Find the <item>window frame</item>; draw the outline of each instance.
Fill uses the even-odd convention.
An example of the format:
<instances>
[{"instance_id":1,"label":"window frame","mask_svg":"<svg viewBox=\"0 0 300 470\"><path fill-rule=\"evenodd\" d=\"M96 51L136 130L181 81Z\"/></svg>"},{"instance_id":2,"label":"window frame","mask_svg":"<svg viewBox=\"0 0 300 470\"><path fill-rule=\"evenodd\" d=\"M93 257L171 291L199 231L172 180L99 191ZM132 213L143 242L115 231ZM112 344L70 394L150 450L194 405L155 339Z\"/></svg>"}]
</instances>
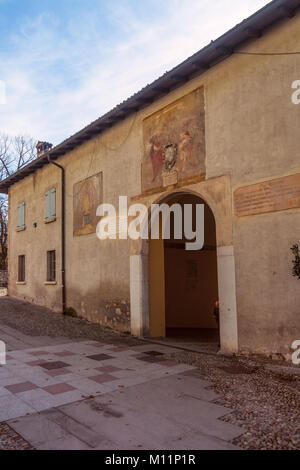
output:
<instances>
[{"instance_id":1,"label":"window frame","mask_svg":"<svg viewBox=\"0 0 300 470\"><path fill-rule=\"evenodd\" d=\"M46 282L56 282L56 250L48 250L47 253L47 269Z\"/></svg>"},{"instance_id":2,"label":"window frame","mask_svg":"<svg viewBox=\"0 0 300 470\"><path fill-rule=\"evenodd\" d=\"M18 255L18 283L25 283L26 281L26 256L24 255Z\"/></svg>"}]
</instances>

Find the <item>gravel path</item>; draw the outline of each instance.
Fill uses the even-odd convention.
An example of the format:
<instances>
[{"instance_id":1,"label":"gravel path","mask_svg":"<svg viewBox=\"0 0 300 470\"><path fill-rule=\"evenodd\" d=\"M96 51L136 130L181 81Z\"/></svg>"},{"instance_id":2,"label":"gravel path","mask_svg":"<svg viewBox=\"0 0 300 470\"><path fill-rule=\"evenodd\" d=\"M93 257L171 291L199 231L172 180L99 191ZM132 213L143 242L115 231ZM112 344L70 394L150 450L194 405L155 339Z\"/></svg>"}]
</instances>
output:
<instances>
[{"instance_id":1,"label":"gravel path","mask_svg":"<svg viewBox=\"0 0 300 470\"><path fill-rule=\"evenodd\" d=\"M266 369L271 365L270 361L257 358L228 357L212 354L204 354L178 350L178 353L166 355L173 360L190 364L195 366L197 370L191 372L210 382L212 389L221 396L216 402L234 411L224 417L224 421L242 426L246 433L233 442L242 448L251 450L260 449L300 450L300 424L299 420L300 410L300 376L293 373L292 368L286 367L284 371L273 371ZM132 346L144 343L127 335L113 331L77 318L67 317L53 312L47 309L7 297L1 297L0 302L0 322L31 336L63 336L73 339L85 339L98 340L112 344L124 344ZM24 449L30 448L26 442L5 424L0 425L0 448L7 443L11 449L19 448Z\"/></svg>"},{"instance_id":2,"label":"gravel path","mask_svg":"<svg viewBox=\"0 0 300 470\"><path fill-rule=\"evenodd\" d=\"M300 376L286 372L273 372L265 369L264 362L242 358L229 358L222 356L212 356L188 352L179 352L167 356L171 359L197 366L197 371L191 373L211 382L211 388L221 396L216 403L235 410L223 418L224 421L241 426L245 429L245 434L232 442L244 449L251 450L300 450Z\"/></svg>"},{"instance_id":3,"label":"gravel path","mask_svg":"<svg viewBox=\"0 0 300 470\"><path fill-rule=\"evenodd\" d=\"M18 434L5 423L0 423L0 450L34 450L33 447Z\"/></svg>"}]
</instances>

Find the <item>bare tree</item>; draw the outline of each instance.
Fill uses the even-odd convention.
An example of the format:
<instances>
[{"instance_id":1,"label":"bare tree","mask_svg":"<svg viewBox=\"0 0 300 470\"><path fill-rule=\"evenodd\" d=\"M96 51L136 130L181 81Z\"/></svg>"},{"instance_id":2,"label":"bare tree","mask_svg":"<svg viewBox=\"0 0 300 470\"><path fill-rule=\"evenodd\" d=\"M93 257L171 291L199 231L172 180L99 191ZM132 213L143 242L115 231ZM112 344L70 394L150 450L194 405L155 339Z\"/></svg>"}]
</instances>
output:
<instances>
[{"instance_id":1,"label":"bare tree","mask_svg":"<svg viewBox=\"0 0 300 470\"><path fill-rule=\"evenodd\" d=\"M24 136L17 136L11 137L5 134L0 134L0 180L4 179L27 164L35 158L36 154L36 142L32 138Z\"/></svg>"},{"instance_id":2,"label":"bare tree","mask_svg":"<svg viewBox=\"0 0 300 470\"><path fill-rule=\"evenodd\" d=\"M9 170L7 164L7 156L9 152L9 138L8 136L3 134L4 135L0 135L0 165L1 163L0 170L0 180L4 179L5 175L9 175Z\"/></svg>"},{"instance_id":3,"label":"bare tree","mask_svg":"<svg viewBox=\"0 0 300 470\"><path fill-rule=\"evenodd\" d=\"M36 156L36 143L32 138L20 135L18 136L11 137L6 134L0 134L0 181L8 177L13 173L32 161ZM0 195L0 269L6 269L7 265L7 232L8 212L7 197L3 195Z\"/></svg>"}]
</instances>

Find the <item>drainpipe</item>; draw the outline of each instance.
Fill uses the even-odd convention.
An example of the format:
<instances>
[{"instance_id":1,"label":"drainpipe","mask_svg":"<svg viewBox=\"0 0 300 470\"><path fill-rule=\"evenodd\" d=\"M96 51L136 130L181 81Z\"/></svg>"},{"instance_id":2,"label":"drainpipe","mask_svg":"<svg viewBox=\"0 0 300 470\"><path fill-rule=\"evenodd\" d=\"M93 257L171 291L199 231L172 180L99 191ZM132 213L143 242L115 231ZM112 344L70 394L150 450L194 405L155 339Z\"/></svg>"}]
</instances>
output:
<instances>
[{"instance_id":1,"label":"drainpipe","mask_svg":"<svg viewBox=\"0 0 300 470\"><path fill-rule=\"evenodd\" d=\"M62 313L65 314L66 310L66 297L65 274L65 171L64 167L53 161L51 159L47 154L48 162L58 167L61 171L61 265L62 287Z\"/></svg>"}]
</instances>

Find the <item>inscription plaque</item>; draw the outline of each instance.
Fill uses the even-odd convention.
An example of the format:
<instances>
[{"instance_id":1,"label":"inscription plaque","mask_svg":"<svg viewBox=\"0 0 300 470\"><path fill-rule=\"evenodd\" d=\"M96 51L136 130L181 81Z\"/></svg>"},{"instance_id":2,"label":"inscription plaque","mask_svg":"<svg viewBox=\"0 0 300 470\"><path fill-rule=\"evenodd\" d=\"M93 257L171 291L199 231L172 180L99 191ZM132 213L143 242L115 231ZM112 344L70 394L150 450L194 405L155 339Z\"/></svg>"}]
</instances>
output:
<instances>
[{"instance_id":1,"label":"inscription plaque","mask_svg":"<svg viewBox=\"0 0 300 470\"><path fill-rule=\"evenodd\" d=\"M292 209L300 207L300 173L297 174L275 179L237 189L234 193L235 216L236 215L240 217Z\"/></svg>"},{"instance_id":2,"label":"inscription plaque","mask_svg":"<svg viewBox=\"0 0 300 470\"><path fill-rule=\"evenodd\" d=\"M178 182L178 172L175 170L168 173L163 174L163 186L165 187L171 185L177 184Z\"/></svg>"}]
</instances>

